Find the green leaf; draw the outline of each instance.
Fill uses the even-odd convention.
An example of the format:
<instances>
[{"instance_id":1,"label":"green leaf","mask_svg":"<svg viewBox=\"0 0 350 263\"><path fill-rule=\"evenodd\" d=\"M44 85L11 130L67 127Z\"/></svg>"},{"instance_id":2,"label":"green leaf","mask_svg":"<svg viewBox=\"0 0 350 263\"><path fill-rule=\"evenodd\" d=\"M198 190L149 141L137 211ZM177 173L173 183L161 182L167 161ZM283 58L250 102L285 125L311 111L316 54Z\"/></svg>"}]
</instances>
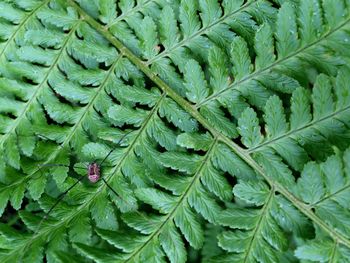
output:
<instances>
[{"instance_id":1,"label":"green leaf","mask_svg":"<svg viewBox=\"0 0 350 263\"><path fill-rule=\"evenodd\" d=\"M189 60L186 64L185 69L185 77L184 75L185 82L185 86L187 91L186 94L187 97L191 102L198 103L205 99L208 95L208 89L207 84L205 80L204 75L200 66L197 61L193 60Z\"/></svg>"},{"instance_id":2,"label":"green leaf","mask_svg":"<svg viewBox=\"0 0 350 263\"><path fill-rule=\"evenodd\" d=\"M23 16L23 11L14 7L14 6L9 3L3 2L4 3L0 3L0 7L1 13L0 17L12 22L16 24L19 24Z\"/></svg>"},{"instance_id":3,"label":"green leaf","mask_svg":"<svg viewBox=\"0 0 350 263\"><path fill-rule=\"evenodd\" d=\"M89 217L87 213L81 213L79 216L74 219L71 223L71 227L69 233L69 237L72 242L77 242L90 243L91 235L91 230L92 230Z\"/></svg>"},{"instance_id":4,"label":"green leaf","mask_svg":"<svg viewBox=\"0 0 350 263\"><path fill-rule=\"evenodd\" d=\"M40 10L37 14L38 18L45 23L47 23L61 28L65 30L71 29L76 22L77 18L77 13L73 8L69 7L68 6L67 10L58 11L58 10L55 11L51 9L47 8L43 10Z\"/></svg>"},{"instance_id":5,"label":"green leaf","mask_svg":"<svg viewBox=\"0 0 350 263\"><path fill-rule=\"evenodd\" d=\"M139 188L141 189L137 189L136 194L138 198L148 204L149 204L155 209L164 214L166 214L170 212L175 206L177 201L178 201L177 198L173 197L158 190L150 188Z\"/></svg>"},{"instance_id":6,"label":"green leaf","mask_svg":"<svg viewBox=\"0 0 350 263\"><path fill-rule=\"evenodd\" d=\"M285 57L292 52L296 50L299 46L298 33L294 8L292 4L286 1L282 6L278 14L277 21L277 30L276 34L278 58L280 59Z\"/></svg>"},{"instance_id":7,"label":"green leaf","mask_svg":"<svg viewBox=\"0 0 350 263\"><path fill-rule=\"evenodd\" d=\"M170 48L174 46L174 45L178 43L179 37L176 18L173 10L170 6L166 6L162 11L160 21L160 40L162 44L163 44L165 48Z\"/></svg>"},{"instance_id":8,"label":"green leaf","mask_svg":"<svg viewBox=\"0 0 350 263\"><path fill-rule=\"evenodd\" d=\"M249 245L250 241L250 237L247 232L235 231L236 232L226 231L221 234L218 238L219 242L219 246L226 250L230 252L235 252L237 253L244 252L245 248Z\"/></svg>"},{"instance_id":9,"label":"green leaf","mask_svg":"<svg viewBox=\"0 0 350 263\"><path fill-rule=\"evenodd\" d=\"M53 62L55 57L55 53L51 51L47 50L44 50L40 48L31 46L24 46L17 50L17 55L24 61L30 62L33 63L41 64L45 66L50 66Z\"/></svg>"},{"instance_id":10,"label":"green leaf","mask_svg":"<svg viewBox=\"0 0 350 263\"><path fill-rule=\"evenodd\" d=\"M14 209L19 210L21 207L22 202L24 197L25 187L25 185L23 184L21 185L15 189L15 191L11 193L10 200L11 204Z\"/></svg>"},{"instance_id":11,"label":"green leaf","mask_svg":"<svg viewBox=\"0 0 350 263\"><path fill-rule=\"evenodd\" d=\"M81 254L90 259L100 263L104 262L111 263L116 261L117 260L121 260L121 257L116 254L115 251L107 250L99 248L91 248L90 246L80 243L75 243L74 246Z\"/></svg>"},{"instance_id":12,"label":"green leaf","mask_svg":"<svg viewBox=\"0 0 350 263\"><path fill-rule=\"evenodd\" d=\"M228 201L232 198L231 189L231 187L225 177L216 170L213 166L209 164L204 167L202 173L204 174L201 178L202 183L212 192L220 198L220 199Z\"/></svg>"},{"instance_id":13,"label":"green leaf","mask_svg":"<svg viewBox=\"0 0 350 263\"><path fill-rule=\"evenodd\" d=\"M321 4L317 1L308 1L302 0L300 6L300 36L303 42L308 43L317 39L318 34L323 31L322 28L323 27L322 22L322 15L320 5Z\"/></svg>"},{"instance_id":14,"label":"green leaf","mask_svg":"<svg viewBox=\"0 0 350 263\"><path fill-rule=\"evenodd\" d=\"M188 201L191 206L207 220L212 223L215 223L216 219L216 216L220 213L221 209L217 203L209 196L201 186L197 186L190 194Z\"/></svg>"},{"instance_id":15,"label":"green leaf","mask_svg":"<svg viewBox=\"0 0 350 263\"><path fill-rule=\"evenodd\" d=\"M163 220L163 218L158 216L153 215L149 215L133 212L129 212L131 213L127 213L123 214L122 218L125 222L128 225L144 234L150 234L156 230L161 224Z\"/></svg>"},{"instance_id":16,"label":"green leaf","mask_svg":"<svg viewBox=\"0 0 350 263\"><path fill-rule=\"evenodd\" d=\"M334 109L334 105L332 97L332 89L331 85L330 80L328 77L324 75L320 75L317 79L313 93L312 98L314 104L313 110L315 119L319 119L322 116L330 114Z\"/></svg>"},{"instance_id":17,"label":"green leaf","mask_svg":"<svg viewBox=\"0 0 350 263\"><path fill-rule=\"evenodd\" d=\"M107 24L113 21L114 18L115 20L116 13L115 11L117 7L116 2L115 0L100 0L102 1L98 1L98 6L100 13L100 18L103 23Z\"/></svg>"},{"instance_id":18,"label":"green leaf","mask_svg":"<svg viewBox=\"0 0 350 263\"><path fill-rule=\"evenodd\" d=\"M147 130L150 136L154 138L160 145L168 150L175 150L176 146L176 136L173 131L168 128L167 127L161 120L162 119L155 117L151 122L154 124Z\"/></svg>"},{"instance_id":19,"label":"green leaf","mask_svg":"<svg viewBox=\"0 0 350 263\"><path fill-rule=\"evenodd\" d=\"M325 262L331 258L333 250L334 245L330 242L322 243L310 242L310 244L307 244L297 248L296 252L295 250L295 255L300 259L309 260L314 261Z\"/></svg>"},{"instance_id":20,"label":"green leaf","mask_svg":"<svg viewBox=\"0 0 350 263\"><path fill-rule=\"evenodd\" d=\"M30 29L28 30L27 30L24 37L25 37L26 41L27 41L34 45L40 45L44 47L52 47L56 48L60 47L64 36L60 32L43 29ZM42 38L43 35L47 36L46 38Z\"/></svg>"},{"instance_id":21,"label":"green leaf","mask_svg":"<svg viewBox=\"0 0 350 263\"><path fill-rule=\"evenodd\" d=\"M247 202L258 206L264 204L268 196L270 191L266 185L262 182L255 182L249 181L245 182L243 181L235 186L233 189L233 193L238 197L243 200Z\"/></svg>"},{"instance_id":22,"label":"green leaf","mask_svg":"<svg viewBox=\"0 0 350 263\"><path fill-rule=\"evenodd\" d=\"M257 69L261 69L264 68L269 65L275 61L275 56L273 46L274 48L274 45L272 33L270 26L267 24L263 24L258 30L255 36L255 48L257 52L257 56L255 61L256 67Z\"/></svg>"},{"instance_id":23,"label":"green leaf","mask_svg":"<svg viewBox=\"0 0 350 263\"><path fill-rule=\"evenodd\" d=\"M222 12L218 3L214 0L201 0L199 1L199 5L201 12L201 18L203 23L203 27L207 26L221 17L222 13Z\"/></svg>"},{"instance_id":24,"label":"green leaf","mask_svg":"<svg viewBox=\"0 0 350 263\"><path fill-rule=\"evenodd\" d=\"M233 75L236 81L241 79L246 75L252 72L253 68L251 64L251 60L249 56L249 53L247 45L243 38L239 37L236 37L233 41L231 45L231 58L233 65Z\"/></svg>"},{"instance_id":25,"label":"green leaf","mask_svg":"<svg viewBox=\"0 0 350 263\"><path fill-rule=\"evenodd\" d=\"M178 210L174 219L176 226L180 228L185 237L193 248L198 249L202 247L203 243L203 232L202 228L195 215L188 206L183 206L179 211Z\"/></svg>"},{"instance_id":26,"label":"green leaf","mask_svg":"<svg viewBox=\"0 0 350 263\"><path fill-rule=\"evenodd\" d=\"M2 215L7 205L10 195L11 194L7 191L3 191L5 190L1 191L0 195L1 199L0 200L1 200L0 205L0 215Z\"/></svg>"},{"instance_id":27,"label":"green leaf","mask_svg":"<svg viewBox=\"0 0 350 263\"><path fill-rule=\"evenodd\" d=\"M312 117L311 115L309 101L310 103L310 98L308 93L306 89L298 88L293 94L291 101L291 110L292 112L290 120L291 127L292 129L296 129L305 125L311 121Z\"/></svg>"},{"instance_id":28,"label":"green leaf","mask_svg":"<svg viewBox=\"0 0 350 263\"><path fill-rule=\"evenodd\" d=\"M146 16L142 21L140 25L139 26L139 33L141 37L141 47L144 51L144 58L149 59L157 55L158 51L157 49L158 41L158 37L156 29L156 26L152 18L148 16Z\"/></svg>"},{"instance_id":29,"label":"green leaf","mask_svg":"<svg viewBox=\"0 0 350 263\"><path fill-rule=\"evenodd\" d=\"M10 136L8 140L6 142L4 146L4 152L5 158L7 163L13 167L19 169L20 161L20 156L17 145L15 136Z\"/></svg>"},{"instance_id":30,"label":"green leaf","mask_svg":"<svg viewBox=\"0 0 350 263\"><path fill-rule=\"evenodd\" d=\"M219 218L219 223L225 226L228 226L232 228L236 228L249 230L253 228L251 227L256 224L259 219L260 214L258 210L254 210L244 209L237 207L236 207L223 211Z\"/></svg>"},{"instance_id":31,"label":"green leaf","mask_svg":"<svg viewBox=\"0 0 350 263\"><path fill-rule=\"evenodd\" d=\"M181 1L179 18L181 22L181 28L185 37L188 37L200 29L200 23L197 14L197 2L189 0L183 0L185 1Z\"/></svg>"},{"instance_id":32,"label":"green leaf","mask_svg":"<svg viewBox=\"0 0 350 263\"><path fill-rule=\"evenodd\" d=\"M109 150L109 148L104 145L96 143L89 143L85 145L84 144L83 150L82 148L83 153L87 156L92 160L97 159L101 159L108 154Z\"/></svg>"},{"instance_id":33,"label":"green leaf","mask_svg":"<svg viewBox=\"0 0 350 263\"><path fill-rule=\"evenodd\" d=\"M310 163L305 166L301 177L298 181L300 195L305 202L313 204L314 203L320 200L321 198L324 194L325 193L324 188L322 181L322 177L320 175L320 169L318 165L314 163Z\"/></svg>"},{"instance_id":34,"label":"green leaf","mask_svg":"<svg viewBox=\"0 0 350 263\"><path fill-rule=\"evenodd\" d=\"M208 57L210 69L211 76L210 79L210 83L213 88L216 92L224 89L228 87L230 80L229 73L227 68L228 62L224 52L220 49L215 47L211 49L210 48Z\"/></svg>"},{"instance_id":35,"label":"green leaf","mask_svg":"<svg viewBox=\"0 0 350 263\"><path fill-rule=\"evenodd\" d=\"M38 200L44 192L47 181L47 177L46 177L42 175L37 178L35 178L31 179L29 185L28 184L28 189L30 194L34 200Z\"/></svg>"},{"instance_id":36,"label":"green leaf","mask_svg":"<svg viewBox=\"0 0 350 263\"><path fill-rule=\"evenodd\" d=\"M165 117L168 121L172 123L177 127L179 127L182 131L189 132L193 132L197 130L198 129L198 125L197 121L193 118L185 111L177 105L174 101L165 99L161 104L160 106L159 113L161 117Z\"/></svg>"},{"instance_id":37,"label":"green leaf","mask_svg":"<svg viewBox=\"0 0 350 263\"><path fill-rule=\"evenodd\" d=\"M181 146L189 149L200 150L208 150L212 139L208 133L204 134L190 133L183 133L179 135L178 135L176 140L177 144Z\"/></svg>"},{"instance_id":38,"label":"green leaf","mask_svg":"<svg viewBox=\"0 0 350 263\"><path fill-rule=\"evenodd\" d=\"M347 9L346 9L343 1L341 1L337 4L339 5L334 5L332 1L328 0L324 0L323 3L323 7L325 11L325 17L327 21L329 26L332 28L336 26L342 19L347 13Z\"/></svg>"},{"instance_id":39,"label":"green leaf","mask_svg":"<svg viewBox=\"0 0 350 263\"><path fill-rule=\"evenodd\" d=\"M166 167L167 167L178 170L182 172L185 172L189 174L193 174L199 166L199 165L203 158L199 157L201 156L187 154L178 152L165 152L167 153L163 153L160 157L161 163Z\"/></svg>"},{"instance_id":40,"label":"green leaf","mask_svg":"<svg viewBox=\"0 0 350 263\"><path fill-rule=\"evenodd\" d=\"M254 110L250 108L247 108L242 114L238 121L238 130L242 137L242 143L248 147L253 147L258 145L263 139L262 135L260 131L259 121L256 114Z\"/></svg>"},{"instance_id":41,"label":"green leaf","mask_svg":"<svg viewBox=\"0 0 350 263\"><path fill-rule=\"evenodd\" d=\"M121 249L125 252L131 252L139 247L145 241L145 237L143 236L135 235L129 234L131 235L124 235L127 233L113 232L108 230L98 229L97 231L98 235L99 235L109 243L117 248Z\"/></svg>"},{"instance_id":42,"label":"green leaf","mask_svg":"<svg viewBox=\"0 0 350 263\"><path fill-rule=\"evenodd\" d=\"M173 223L168 223L165 227L164 231L160 234L160 242L165 252L169 258L171 263L184 262L186 261L186 252L183 241L182 240Z\"/></svg>"},{"instance_id":43,"label":"green leaf","mask_svg":"<svg viewBox=\"0 0 350 263\"><path fill-rule=\"evenodd\" d=\"M255 178L255 172L243 161L233 152L225 145L221 144L219 144L219 145L215 147L214 162L214 166L221 169L222 170L229 173L233 176L237 176L239 178Z\"/></svg>"},{"instance_id":44,"label":"green leaf","mask_svg":"<svg viewBox=\"0 0 350 263\"><path fill-rule=\"evenodd\" d=\"M178 195L182 194L185 192L188 185L191 182L192 178L190 177L184 177L180 175L179 176L175 176L164 174L152 174L151 176L154 181L159 185L164 188L171 191L173 194Z\"/></svg>"},{"instance_id":45,"label":"green leaf","mask_svg":"<svg viewBox=\"0 0 350 263\"><path fill-rule=\"evenodd\" d=\"M110 230L116 230L118 227L118 223L116 215L112 205L110 202L106 202L105 198L107 198L105 196L101 195L95 199L93 204L91 208L91 215L95 222L98 227L103 229Z\"/></svg>"},{"instance_id":46,"label":"green leaf","mask_svg":"<svg viewBox=\"0 0 350 263\"><path fill-rule=\"evenodd\" d=\"M219 107L220 106L216 103L211 103L201 107L200 112L208 121L216 125L219 131L230 137L234 138L238 135L237 134L236 126L233 121L227 118L224 113Z\"/></svg>"},{"instance_id":47,"label":"green leaf","mask_svg":"<svg viewBox=\"0 0 350 263\"><path fill-rule=\"evenodd\" d=\"M266 129L267 133L271 135L271 137L274 137L280 135L284 133L288 130L288 128L285 116L283 113L283 108L282 101L276 96L274 96L270 98L266 104L265 109L265 113L264 117L266 124Z\"/></svg>"}]
</instances>

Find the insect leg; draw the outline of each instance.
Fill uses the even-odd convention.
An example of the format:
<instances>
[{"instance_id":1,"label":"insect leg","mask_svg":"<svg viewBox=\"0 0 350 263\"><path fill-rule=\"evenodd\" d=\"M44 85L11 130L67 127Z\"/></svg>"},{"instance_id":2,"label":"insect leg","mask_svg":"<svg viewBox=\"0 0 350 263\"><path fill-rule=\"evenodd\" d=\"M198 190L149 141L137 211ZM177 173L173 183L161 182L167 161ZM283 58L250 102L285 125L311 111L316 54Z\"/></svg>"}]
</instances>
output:
<instances>
[{"instance_id":1,"label":"insect leg","mask_svg":"<svg viewBox=\"0 0 350 263\"><path fill-rule=\"evenodd\" d=\"M39 164L38 166L38 170L37 171L36 170L34 174L39 171L40 171L40 175L38 178L34 178L32 179L36 180L42 177L43 176L42 167L41 168Z\"/></svg>"},{"instance_id":2,"label":"insect leg","mask_svg":"<svg viewBox=\"0 0 350 263\"><path fill-rule=\"evenodd\" d=\"M33 240L37 234L43 222L48 218L50 214L53 210L59 203L69 191L75 187L85 176L82 176L72 185L64 192L59 195L58 198L54 204L49 210L49 211L45 213L44 217L42 218L37 226L35 231L32 236L31 240ZM25 254L25 252L27 249L27 245L26 245L22 254L20 258L20 262L22 262L22 260ZM26 243L28 244L32 243L30 242Z\"/></svg>"},{"instance_id":3,"label":"insect leg","mask_svg":"<svg viewBox=\"0 0 350 263\"><path fill-rule=\"evenodd\" d=\"M117 197L121 198L119 194L108 184L106 180L102 177L103 178L101 178L106 185Z\"/></svg>"},{"instance_id":4,"label":"insect leg","mask_svg":"<svg viewBox=\"0 0 350 263\"><path fill-rule=\"evenodd\" d=\"M68 192L76 186L85 176L86 175L82 176L72 185L66 190L58 196L56 202L54 204L44 216L39 223L35 232L34 233L34 237L37 234L42 224L48 217L53 210L65 196Z\"/></svg>"},{"instance_id":5,"label":"insect leg","mask_svg":"<svg viewBox=\"0 0 350 263\"><path fill-rule=\"evenodd\" d=\"M123 198L110 186L106 180L102 177L103 178L101 178L104 183L106 184L107 188L108 188L119 198L124 202L128 204L129 204L131 203L127 201Z\"/></svg>"},{"instance_id":6,"label":"insect leg","mask_svg":"<svg viewBox=\"0 0 350 263\"><path fill-rule=\"evenodd\" d=\"M45 163L47 164L38 164L38 168L37 171L34 172L34 174L38 172L39 170L41 174L39 177L35 178L34 179L34 180L38 179L43 175L42 170L43 167L65 167L69 168L71 166L62 164L49 163ZM78 167L73 166L73 168L82 169L86 170L86 167L80 167L76 166Z\"/></svg>"},{"instance_id":7,"label":"insect leg","mask_svg":"<svg viewBox=\"0 0 350 263\"><path fill-rule=\"evenodd\" d=\"M124 199L109 185L106 180L103 177L101 178L106 185L115 195L121 199L126 203L129 203ZM148 218L146 218L143 214L136 210L134 211L133 212L137 214L143 218L144 218L147 222Z\"/></svg>"},{"instance_id":8,"label":"insect leg","mask_svg":"<svg viewBox=\"0 0 350 263\"><path fill-rule=\"evenodd\" d=\"M102 165L107 159L113 151L117 149L119 145L126 136L132 132L133 131L130 131L128 132L122 136L118 142L116 143L117 145L111 150L109 152L106 156L101 162L99 165L99 166L103 166Z\"/></svg>"},{"instance_id":9,"label":"insect leg","mask_svg":"<svg viewBox=\"0 0 350 263\"><path fill-rule=\"evenodd\" d=\"M46 164L41 164L38 166L43 167L57 167L55 166L61 167L65 167L69 168L71 166L63 164L48 163ZM73 165L73 168L82 169L86 170L88 168L84 167L76 166Z\"/></svg>"}]
</instances>

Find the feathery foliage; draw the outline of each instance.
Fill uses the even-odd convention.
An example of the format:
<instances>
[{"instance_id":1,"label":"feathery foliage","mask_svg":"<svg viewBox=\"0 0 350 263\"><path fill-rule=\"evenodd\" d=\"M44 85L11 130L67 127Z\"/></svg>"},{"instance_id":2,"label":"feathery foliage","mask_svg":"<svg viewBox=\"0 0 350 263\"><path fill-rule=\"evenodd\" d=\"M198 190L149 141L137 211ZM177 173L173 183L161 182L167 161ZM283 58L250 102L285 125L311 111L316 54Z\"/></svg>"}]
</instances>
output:
<instances>
[{"instance_id":1,"label":"feathery foliage","mask_svg":"<svg viewBox=\"0 0 350 263\"><path fill-rule=\"evenodd\" d=\"M251 262L349 262L350 254L350 166L350 68L350 3L346 0L136 0L28 0L0 0L0 164L0 262ZM99 163L107 157L101 168L102 179L93 185L85 177L87 164L95 161Z\"/></svg>"}]
</instances>

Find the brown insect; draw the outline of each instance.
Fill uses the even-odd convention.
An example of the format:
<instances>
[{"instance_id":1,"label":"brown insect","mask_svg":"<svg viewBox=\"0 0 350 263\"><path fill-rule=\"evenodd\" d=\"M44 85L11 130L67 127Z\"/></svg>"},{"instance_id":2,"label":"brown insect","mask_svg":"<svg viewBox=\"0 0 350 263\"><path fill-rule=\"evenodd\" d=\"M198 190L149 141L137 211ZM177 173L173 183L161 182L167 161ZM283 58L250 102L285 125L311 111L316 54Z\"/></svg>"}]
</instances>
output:
<instances>
[{"instance_id":1,"label":"brown insect","mask_svg":"<svg viewBox=\"0 0 350 263\"><path fill-rule=\"evenodd\" d=\"M98 182L100 177L106 185L114 194L118 195L116 191L110 186L104 178L101 178L101 173L101 168L103 164L111 154L114 150L115 151L120 144L123 140L131 131L123 135L120 140L116 143L116 147L115 147L108 152L108 153L100 163L94 162L88 164L87 168L81 167L75 167L73 168L83 169L87 169L87 176L88 180L92 183L94 183ZM46 220L50 214L53 210L65 196L68 192L74 188L84 177L85 179L85 175L80 177L77 181L66 190L58 196L56 201L48 211L39 223L37 229L35 232L36 234L44 220ZM69 166L62 164L43 164L39 169L39 170L44 166L60 166L69 167Z\"/></svg>"},{"instance_id":2,"label":"brown insect","mask_svg":"<svg viewBox=\"0 0 350 263\"><path fill-rule=\"evenodd\" d=\"M100 176L100 165L95 162L94 163L90 163L88 166L88 178L90 182L95 183L99 180Z\"/></svg>"},{"instance_id":3,"label":"brown insect","mask_svg":"<svg viewBox=\"0 0 350 263\"><path fill-rule=\"evenodd\" d=\"M87 169L87 175L88 179L91 183L95 183L99 181L100 177L102 179L102 180L111 191L118 196L119 196L117 192L111 187L103 177L102 178L101 177L101 168L103 163L104 163L114 150L116 150L122 141L128 134L132 132L133 131L130 131L123 135L120 140L116 143L116 147L110 150L103 160L99 163L96 161L89 163L87 167L79 167L75 166L74 168L81 169ZM43 218L40 221L35 230L32 238L34 238L40 229L41 226L44 221L48 218L50 214L53 210L65 196L68 192L76 186L86 175L83 175L77 179L77 181L66 190L58 196L56 201L52 206L45 214ZM47 166L58 166L69 167L68 165L62 164L44 164L40 166L38 172L42 167ZM25 254L26 253L22 253L21 257L20 262L22 262L22 259ZM51 140L50 139L44 136L38 135L40 138L40 136L49 140Z\"/></svg>"}]
</instances>

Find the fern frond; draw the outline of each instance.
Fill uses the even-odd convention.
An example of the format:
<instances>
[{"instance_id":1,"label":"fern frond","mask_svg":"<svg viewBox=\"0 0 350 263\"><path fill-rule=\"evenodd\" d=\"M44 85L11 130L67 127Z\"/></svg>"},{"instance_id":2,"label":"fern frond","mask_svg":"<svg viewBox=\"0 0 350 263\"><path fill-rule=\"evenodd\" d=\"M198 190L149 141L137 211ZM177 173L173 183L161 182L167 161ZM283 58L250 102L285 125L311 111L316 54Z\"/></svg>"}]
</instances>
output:
<instances>
[{"instance_id":1,"label":"fern frond","mask_svg":"<svg viewBox=\"0 0 350 263\"><path fill-rule=\"evenodd\" d=\"M244 204L239 206L236 205L229 208L220 215L219 221L222 225L227 226L232 230L222 232L218 237L219 246L231 253L225 256L222 255L211 259L211 262L253 262L257 261L266 262L277 262L281 261L284 254L287 250L289 246L289 241L285 231L292 231L296 233L300 233L308 229L308 224L306 218L301 215L295 208L282 197L274 193L273 189L269 189L263 182L246 181L236 185L233 190L235 196Z\"/></svg>"},{"instance_id":2,"label":"fern frond","mask_svg":"<svg viewBox=\"0 0 350 263\"><path fill-rule=\"evenodd\" d=\"M142 261L146 259L151 245L155 250L157 246L163 248L164 252L172 262L184 262L186 259L186 252L184 244L180 234L181 233L191 246L197 249L201 247L203 243L203 229L196 213L201 215L210 222L214 223L220 213L221 209L212 196L211 192L223 200L229 200L231 196L229 183L220 174L212 155L223 146L219 144L214 140L207 144L208 151L204 157L197 155L185 155L178 152L168 152L160 155L160 160L163 166L191 175L186 180L167 175L157 175L150 174L155 183L162 187L161 190L150 188L138 188L135 192L138 199L152 206L152 208L159 212L161 215L136 212L127 213L122 216L123 221L130 227L141 233L139 233L126 243L121 232L109 233L102 234L101 237L105 239L117 248L122 249L126 254L122 256L126 261ZM83 252L89 254L88 250ZM170 191L170 195L166 190Z\"/></svg>"},{"instance_id":3,"label":"fern frond","mask_svg":"<svg viewBox=\"0 0 350 263\"><path fill-rule=\"evenodd\" d=\"M289 168L280 162L281 157L294 169L300 171L310 158L322 160L326 156L333 152L332 147L335 145L341 149L348 144L349 136L349 131L346 124L350 121L348 111L350 102L347 90L348 73L349 69L346 67L340 70L335 80L323 75L318 76L311 95L306 89L298 87L293 93L291 100L291 106L290 123L287 122L283 107L282 102L277 96L270 97L266 104L264 111L265 129L266 135L262 136L261 129L256 112L251 108L246 108L238 122L238 129L242 137L242 143L248 147L250 153L254 154L264 167L270 171L272 176L276 176L276 179L284 184L293 185L293 181L292 174ZM333 88L331 82L335 83ZM272 173L273 169L277 172ZM312 101L313 105L309 105ZM311 107L313 110L311 115Z\"/></svg>"},{"instance_id":4,"label":"fern frond","mask_svg":"<svg viewBox=\"0 0 350 263\"><path fill-rule=\"evenodd\" d=\"M347 218L349 211L349 206L348 202L350 193L349 188L349 179L348 160L350 157L350 152L347 148L344 152L331 156L324 162L319 164L314 162L309 162L304 168L295 188L295 192L303 201L309 205L322 220L349 238L349 226ZM315 261L332 261L347 262L349 254L349 249L339 244L336 240L332 240L321 232L317 235L315 239L307 242L299 246L295 252L296 256L301 259L305 259ZM322 244L318 241L322 239Z\"/></svg>"},{"instance_id":5,"label":"fern frond","mask_svg":"<svg viewBox=\"0 0 350 263\"><path fill-rule=\"evenodd\" d=\"M349 227L347 218L347 214L349 209L348 200L349 196L348 173L347 168L344 164L346 164L350 155L349 150L345 150L343 157L343 164L341 158L338 156L330 156L324 163L318 164L312 162L307 164L304 168L300 178L298 179L296 191L298 196L306 203L315 209L316 214L326 222L347 236L349 236Z\"/></svg>"},{"instance_id":6,"label":"fern frond","mask_svg":"<svg viewBox=\"0 0 350 263\"><path fill-rule=\"evenodd\" d=\"M291 262L299 260L347 261L350 244L348 217L347 166L349 139L349 69L345 64L349 61L349 5L348 1L268 0L237 1L199 0L166 1L62 0L39 1L8 0L0 3L0 203L0 258L2 262L183 262L190 261L217 262ZM103 161L100 173L103 179L94 184L86 183L86 164ZM60 195L75 185L59 203Z\"/></svg>"},{"instance_id":7,"label":"fern frond","mask_svg":"<svg viewBox=\"0 0 350 263\"><path fill-rule=\"evenodd\" d=\"M325 2L321 5L317 0L313 5L311 1L301 1L297 6L287 2L279 9L276 21L276 30L268 23L260 24L255 32L254 44L249 38L236 37L229 46L225 47L231 49L230 56L233 66L229 72L225 71L226 63L222 63L220 71L211 77L212 79L219 78L223 79L226 75L227 82L222 84L218 89L214 81L208 97L195 104L197 108L201 109L217 101L216 108L225 108L235 119L239 118L241 113L249 104L262 109L270 95L284 93L290 94L302 84L306 84L313 75L304 73L302 69L310 67L325 73L335 75L339 66L345 64L348 56L347 52L338 46L347 46L348 32L348 6L342 2L338 5L332 2ZM331 9L342 13L337 19L333 19L328 13ZM253 55L248 53L249 44L254 47ZM322 9L327 14L325 18L322 17ZM217 53L213 47L208 54L213 53ZM214 70L210 71L214 74Z\"/></svg>"},{"instance_id":8,"label":"fern frond","mask_svg":"<svg viewBox=\"0 0 350 263\"><path fill-rule=\"evenodd\" d=\"M229 232L225 232L219 236L219 245L230 252L242 253L243 255L238 254L235 258L239 258L243 261L268 261L269 259L276 262L278 261L273 249L281 250L285 249L286 242L285 237L281 235L281 231L271 217L263 212L261 216L265 219L258 220L259 218L258 214L242 211L238 209L234 209L231 211L227 211L223 216L222 223L226 224L230 224L231 227L236 227L240 229L252 228L252 231L240 232L241 231ZM238 221L244 221L243 226L236 225ZM263 237L263 233L271 233L271 237L268 235ZM271 221L271 225L275 225L273 229L269 224ZM261 235L256 234L256 232L261 232ZM232 223L224 223L229 221ZM264 207L263 210L268 209ZM269 206L269 203L265 204ZM273 231L275 235L272 235Z\"/></svg>"}]
</instances>

